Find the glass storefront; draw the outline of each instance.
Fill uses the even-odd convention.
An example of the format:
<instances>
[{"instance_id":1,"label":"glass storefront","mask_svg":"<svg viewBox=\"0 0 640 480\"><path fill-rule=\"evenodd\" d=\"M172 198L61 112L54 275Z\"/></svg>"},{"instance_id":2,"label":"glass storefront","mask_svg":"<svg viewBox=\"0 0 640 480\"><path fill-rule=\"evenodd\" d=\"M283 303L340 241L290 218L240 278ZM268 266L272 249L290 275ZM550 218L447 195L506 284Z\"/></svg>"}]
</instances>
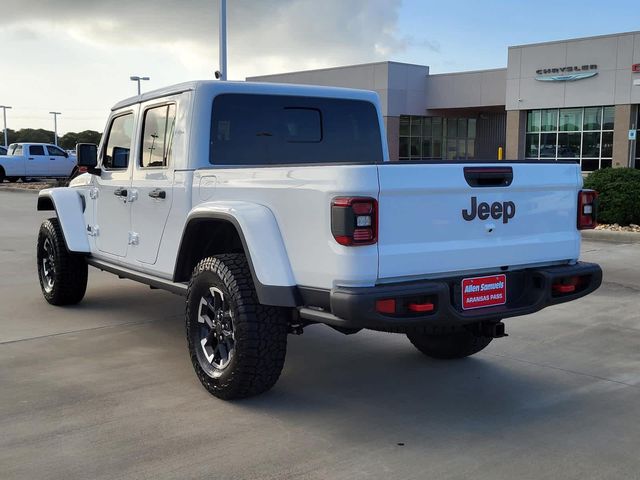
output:
<instances>
[{"instance_id":1,"label":"glass storefront","mask_svg":"<svg viewBox=\"0 0 640 480\"><path fill-rule=\"evenodd\" d=\"M458 160L475 159L476 118L455 118L412 116L400 116L399 160L439 159Z\"/></svg>"},{"instance_id":2,"label":"glass storefront","mask_svg":"<svg viewBox=\"0 0 640 480\"><path fill-rule=\"evenodd\" d=\"M598 107L571 108L557 109L533 110L527 112L527 121L525 155L527 159L554 160L574 160L580 163L583 171L591 171L612 166L614 117L616 107L610 106Z\"/></svg>"}]
</instances>

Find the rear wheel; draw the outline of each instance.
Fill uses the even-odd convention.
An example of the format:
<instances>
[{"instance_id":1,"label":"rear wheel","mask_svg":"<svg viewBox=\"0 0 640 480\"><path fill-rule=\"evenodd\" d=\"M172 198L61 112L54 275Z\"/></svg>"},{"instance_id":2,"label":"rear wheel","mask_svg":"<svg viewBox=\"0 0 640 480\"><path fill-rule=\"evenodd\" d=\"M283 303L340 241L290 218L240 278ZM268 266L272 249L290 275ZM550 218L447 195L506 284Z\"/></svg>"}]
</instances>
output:
<instances>
[{"instance_id":1,"label":"rear wheel","mask_svg":"<svg viewBox=\"0 0 640 480\"><path fill-rule=\"evenodd\" d=\"M5 172L3 168L1 166L0 169L0 184L4 182L5 176Z\"/></svg>"},{"instance_id":2,"label":"rear wheel","mask_svg":"<svg viewBox=\"0 0 640 480\"><path fill-rule=\"evenodd\" d=\"M193 367L202 385L213 395L222 399L236 399L260 394L270 389L278 379L284 364L288 330L288 320L283 309L259 304L248 265L243 254L228 254L202 259L195 268L190 283L187 297L186 328L188 346Z\"/></svg>"},{"instance_id":3,"label":"rear wheel","mask_svg":"<svg viewBox=\"0 0 640 480\"><path fill-rule=\"evenodd\" d=\"M67 250L60 224L57 218L52 218L43 222L39 231L37 247L37 266L39 279L43 296L52 305L67 305L79 303L84 296L87 284L88 268L84 256L72 253Z\"/></svg>"},{"instance_id":4,"label":"rear wheel","mask_svg":"<svg viewBox=\"0 0 640 480\"><path fill-rule=\"evenodd\" d=\"M470 356L479 352L488 346L491 342L493 338L478 335L470 331L465 330L457 332L444 334L409 333L407 336L413 345L424 354L430 357L440 359L456 359Z\"/></svg>"}]
</instances>

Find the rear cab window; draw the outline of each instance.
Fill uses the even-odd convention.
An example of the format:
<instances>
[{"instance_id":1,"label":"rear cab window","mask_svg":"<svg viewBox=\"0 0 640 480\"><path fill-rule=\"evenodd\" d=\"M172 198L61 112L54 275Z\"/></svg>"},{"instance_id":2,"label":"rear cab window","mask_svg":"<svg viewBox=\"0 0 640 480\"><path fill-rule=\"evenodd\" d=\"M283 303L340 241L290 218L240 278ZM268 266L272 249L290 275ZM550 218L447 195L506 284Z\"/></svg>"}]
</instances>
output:
<instances>
[{"instance_id":1,"label":"rear cab window","mask_svg":"<svg viewBox=\"0 0 640 480\"><path fill-rule=\"evenodd\" d=\"M359 164L374 164L383 162L382 144L377 111L373 103L359 100L276 95L242 94L221 94L214 98L212 113L212 122L209 160L211 164L230 166L352 163Z\"/></svg>"}]
</instances>

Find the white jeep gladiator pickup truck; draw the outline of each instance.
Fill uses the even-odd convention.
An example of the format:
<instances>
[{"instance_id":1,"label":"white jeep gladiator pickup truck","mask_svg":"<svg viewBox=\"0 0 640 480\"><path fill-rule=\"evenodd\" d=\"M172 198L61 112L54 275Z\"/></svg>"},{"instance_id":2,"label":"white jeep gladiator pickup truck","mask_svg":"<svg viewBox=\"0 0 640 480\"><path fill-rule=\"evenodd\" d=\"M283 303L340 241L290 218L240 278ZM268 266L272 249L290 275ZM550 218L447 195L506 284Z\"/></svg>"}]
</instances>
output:
<instances>
[{"instance_id":1,"label":"white jeep gladiator pickup truck","mask_svg":"<svg viewBox=\"0 0 640 480\"><path fill-rule=\"evenodd\" d=\"M225 400L263 393L275 384L283 368L288 333L300 333L307 324L324 323L346 334L368 329L406 334L416 349L433 358L460 358L474 354L505 333L501 319L536 312L548 306L581 298L599 287L603 275L598 265L578 262L582 229L595 227L595 192L583 190L579 164L559 162L389 162L378 97L372 92L322 87L206 81L173 86L124 100L113 107L100 147L80 143L77 161L89 171L75 178L68 187L40 191L38 210L55 210L57 216L42 223L37 242L38 274L44 297L53 305L75 304L84 298L88 265L158 288L186 296L186 333L191 360L199 380L210 393Z\"/></svg>"},{"instance_id":2,"label":"white jeep gladiator pickup truck","mask_svg":"<svg viewBox=\"0 0 640 480\"><path fill-rule=\"evenodd\" d=\"M9 145L6 155L0 157L0 184L5 178L13 183L19 179L34 178L55 178L64 179L69 178L76 167L76 157L69 154L54 144L36 143L15 143Z\"/></svg>"}]
</instances>

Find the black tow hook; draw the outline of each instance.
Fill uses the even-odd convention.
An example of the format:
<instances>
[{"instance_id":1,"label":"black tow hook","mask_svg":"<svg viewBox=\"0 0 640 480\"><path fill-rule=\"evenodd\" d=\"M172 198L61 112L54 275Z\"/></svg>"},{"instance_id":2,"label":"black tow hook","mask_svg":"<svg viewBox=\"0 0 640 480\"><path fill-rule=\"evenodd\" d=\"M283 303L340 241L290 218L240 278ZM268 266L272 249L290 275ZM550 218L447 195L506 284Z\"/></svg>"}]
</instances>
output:
<instances>
[{"instance_id":1,"label":"black tow hook","mask_svg":"<svg viewBox=\"0 0 640 480\"><path fill-rule=\"evenodd\" d=\"M502 322L495 323L491 323L489 324L485 323L481 325L480 332L481 336L491 338L499 338L504 337L509 335L505 331L505 324Z\"/></svg>"}]
</instances>

